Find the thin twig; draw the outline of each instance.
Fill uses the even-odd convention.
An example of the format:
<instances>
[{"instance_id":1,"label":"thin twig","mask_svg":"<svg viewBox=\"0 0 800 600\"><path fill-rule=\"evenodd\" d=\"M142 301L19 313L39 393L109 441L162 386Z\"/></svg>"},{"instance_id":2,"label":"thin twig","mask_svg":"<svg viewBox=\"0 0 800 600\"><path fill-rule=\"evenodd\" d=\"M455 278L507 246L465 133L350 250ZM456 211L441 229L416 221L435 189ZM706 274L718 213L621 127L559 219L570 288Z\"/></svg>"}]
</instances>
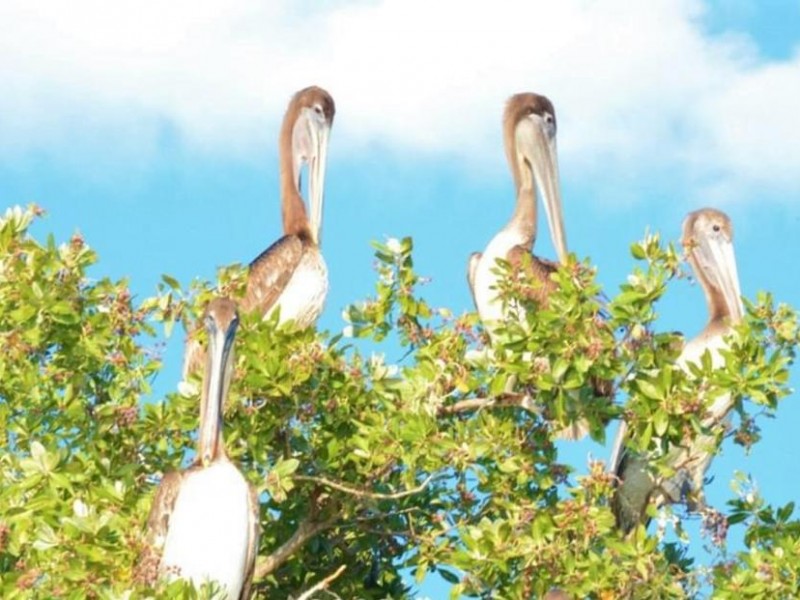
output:
<instances>
[{"instance_id":1,"label":"thin twig","mask_svg":"<svg viewBox=\"0 0 800 600\"><path fill-rule=\"evenodd\" d=\"M329 584L341 575L346 568L346 565L341 565L338 569L307 590L299 596L298 596L296 600L310 600L313 594L319 591L326 590Z\"/></svg>"},{"instance_id":2,"label":"thin twig","mask_svg":"<svg viewBox=\"0 0 800 600\"><path fill-rule=\"evenodd\" d=\"M395 500L420 493L425 490L435 477L432 473L418 486L414 488L394 493L380 493L357 489L325 478L313 476L299 475L294 475L292 480L315 483L351 495L361 498L366 498L378 500Z\"/></svg>"}]
</instances>

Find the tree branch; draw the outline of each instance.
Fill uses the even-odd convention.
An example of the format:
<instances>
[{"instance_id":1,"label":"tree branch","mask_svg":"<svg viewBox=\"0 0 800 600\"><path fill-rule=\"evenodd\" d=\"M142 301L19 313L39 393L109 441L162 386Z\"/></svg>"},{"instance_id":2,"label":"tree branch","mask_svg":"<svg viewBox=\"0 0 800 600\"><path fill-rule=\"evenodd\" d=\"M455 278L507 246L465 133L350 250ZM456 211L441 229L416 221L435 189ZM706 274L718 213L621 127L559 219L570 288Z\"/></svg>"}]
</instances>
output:
<instances>
[{"instance_id":1,"label":"tree branch","mask_svg":"<svg viewBox=\"0 0 800 600\"><path fill-rule=\"evenodd\" d=\"M290 538L274 551L257 564L254 575L254 579L262 579L277 569L283 564L306 543L312 538L321 532L331 527L339 517L338 512L324 521L316 521L309 517L302 521L295 532Z\"/></svg>"},{"instance_id":2,"label":"tree branch","mask_svg":"<svg viewBox=\"0 0 800 600\"><path fill-rule=\"evenodd\" d=\"M283 544L257 564L254 575L255 580L262 579L276 570L312 538L323 531L333 526L340 516L338 511L333 515L324 521L316 521L309 516L301 522L293 535ZM389 494L384 494L355 489L340 483L323 478L311 476L295 475L292 480L315 483L356 497L380 500L390 500L399 499L423 492L434 479L436 475L431 474L418 486L411 489Z\"/></svg>"},{"instance_id":3,"label":"tree branch","mask_svg":"<svg viewBox=\"0 0 800 600\"><path fill-rule=\"evenodd\" d=\"M313 594L326 589L330 583L340 576L342 572L346 569L346 565L341 565L338 569L307 590L307 591L298 596L296 600L311 600Z\"/></svg>"},{"instance_id":4,"label":"tree branch","mask_svg":"<svg viewBox=\"0 0 800 600\"><path fill-rule=\"evenodd\" d=\"M417 487L407 490L388 494L356 489L348 486L344 484L320 477L313 476L297 475L293 476L293 481L309 482L314 483L360 498L365 498L377 500L393 500L402 498L420 493L425 490L435 477L432 473Z\"/></svg>"},{"instance_id":5,"label":"tree branch","mask_svg":"<svg viewBox=\"0 0 800 600\"><path fill-rule=\"evenodd\" d=\"M537 415L542 415L542 408L536 404L531 396L527 394L506 393L494 398L471 398L459 401L453 404L440 406L437 411L437 416L446 416L481 410L485 408L500 407L518 407Z\"/></svg>"}]
</instances>

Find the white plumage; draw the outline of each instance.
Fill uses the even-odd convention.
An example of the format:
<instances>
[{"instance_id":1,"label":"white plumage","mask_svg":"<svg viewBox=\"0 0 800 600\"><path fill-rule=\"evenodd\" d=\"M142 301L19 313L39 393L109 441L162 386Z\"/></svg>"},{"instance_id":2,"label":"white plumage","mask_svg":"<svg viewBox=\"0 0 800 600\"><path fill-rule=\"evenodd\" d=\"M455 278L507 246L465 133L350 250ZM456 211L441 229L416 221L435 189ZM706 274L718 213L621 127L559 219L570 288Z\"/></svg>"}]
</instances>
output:
<instances>
[{"instance_id":1,"label":"white plumage","mask_svg":"<svg viewBox=\"0 0 800 600\"><path fill-rule=\"evenodd\" d=\"M314 323L322 312L328 289L328 282L327 267L321 253L317 250L310 250L304 253L298 265L276 303L268 314L280 307L280 322L294 320L302 327L308 326Z\"/></svg>"},{"instance_id":2,"label":"white plumage","mask_svg":"<svg viewBox=\"0 0 800 600\"><path fill-rule=\"evenodd\" d=\"M214 580L227 591L227 598L234 600L239 598L244 582L247 554L251 541L249 537L250 494L247 482L237 468L226 460L218 460L206 468L187 473L176 499L164 548L162 563L164 571L176 577L190 580L197 586Z\"/></svg>"},{"instance_id":3,"label":"white plumage","mask_svg":"<svg viewBox=\"0 0 800 600\"><path fill-rule=\"evenodd\" d=\"M476 307L482 322L487 329L491 331L492 325L504 319L505 313L502 306L502 301L498 296L497 284L501 278L496 271L499 267L497 259L506 260L510 250L516 246L525 244L524 236L513 230L503 229L490 241L475 267L474 278L474 290Z\"/></svg>"}]
</instances>

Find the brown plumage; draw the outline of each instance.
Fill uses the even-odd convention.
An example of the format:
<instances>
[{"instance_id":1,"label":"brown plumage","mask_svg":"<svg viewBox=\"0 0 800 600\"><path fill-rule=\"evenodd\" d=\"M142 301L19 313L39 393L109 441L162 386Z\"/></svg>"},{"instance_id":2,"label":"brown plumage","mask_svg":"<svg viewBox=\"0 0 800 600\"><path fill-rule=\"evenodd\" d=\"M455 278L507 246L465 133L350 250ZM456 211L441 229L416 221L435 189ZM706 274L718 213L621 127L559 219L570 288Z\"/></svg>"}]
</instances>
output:
<instances>
[{"instance_id":1,"label":"brown plumage","mask_svg":"<svg viewBox=\"0 0 800 600\"><path fill-rule=\"evenodd\" d=\"M303 255L312 243L304 240L300 235L292 234L283 236L275 242L250 263L248 280L245 294L240 302L244 313L258 308L260 313L264 307L273 307L286 287Z\"/></svg>"},{"instance_id":2,"label":"brown plumage","mask_svg":"<svg viewBox=\"0 0 800 600\"><path fill-rule=\"evenodd\" d=\"M558 287L556 282L550 276L557 272L559 266L557 262L532 255L530 251L520 246L515 246L507 253L507 259L511 267L517 272L524 269L528 278L536 282L536 285L526 290L526 296L537 303L537 305L543 308L547 307L549 297Z\"/></svg>"},{"instance_id":3,"label":"brown plumage","mask_svg":"<svg viewBox=\"0 0 800 600\"><path fill-rule=\"evenodd\" d=\"M250 263L246 291L240 302L241 311L248 313L254 311L266 317L279 307L281 322L293 320L301 327L307 327L315 323L322 310L327 292L327 269L320 248L325 167L328 139L335 113L335 105L331 96L321 88L313 86L297 92L288 105L279 136L279 167L283 236L270 246ZM183 375L184 380L202 365L202 349L194 335L190 335L186 346ZM300 190L301 170L305 164L308 168L309 200L310 206L308 211Z\"/></svg>"},{"instance_id":4,"label":"brown plumage","mask_svg":"<svg viewBox=\"0 0 800 600\"><path fill-rule=\"evenodd\" d=\"M701 333L684 346L676 364L689 374L688 363L699 363L705 352L710 352L713 368L722 368L725 362L722 352L727 348L725 338L742 319L741 295L733 248L733 233L730 219L721 211L708 208L690 213L684 221L682 241L690 264L704 292L708 309L709 321ZM651 500L658 506L683 502L692 510L704 504L703 484L706 472L714 456L715 435L698 435L690 445L671 447L666 461L675 471L675 476L657 481L650 473L647 457L636 455L626 449L625 444L628 434L627 425L623 420L616 438L610 464L619 481L612 505L618 526L623 532L628 533L641 523L646 525L649 520L645 512ZM719 428L734 405L731 394L724 394L714 399L701 416L703 426L713 430Z\"/></svg>"},{"instance_id":5,"label":"brown plumage","mask_svg":"<svg viewBox=\"0 0 800 600\"><path fill-rule=\"evenodd\" d=\"M235 303L228 299L216 299L209 303L204 320L209 334L209 349L200 408L197 455L188 469L166 473L158 486L147 522L147 544L137 567L137 579L152 584L157 578L181 575L201 580L205 577L214 577L201 566L206 563L227 565L226 561L234 561L218 571L240 588L237 599L248 599L258 546L259 502L255 488L246 481L227 456L221 430L223 406L233 369L232 346L238 319ZM216 509L235 513L227 522L225 514L215 514ZM243 557L241 564L237 563L237 555Z\"/></svg>"}]
</instances>

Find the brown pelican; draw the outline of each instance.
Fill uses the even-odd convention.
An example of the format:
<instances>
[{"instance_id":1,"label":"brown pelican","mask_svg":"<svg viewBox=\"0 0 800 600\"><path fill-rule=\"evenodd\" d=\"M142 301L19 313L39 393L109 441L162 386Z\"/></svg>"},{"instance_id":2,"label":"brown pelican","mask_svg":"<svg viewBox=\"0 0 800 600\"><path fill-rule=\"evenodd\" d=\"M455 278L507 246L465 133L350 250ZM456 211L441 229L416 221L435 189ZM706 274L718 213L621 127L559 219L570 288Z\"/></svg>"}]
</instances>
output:
<instances>
[{"instance_id":1,"label":"brown pelican","mask_svg":"<svg viewBox=\"0 0 800 600\"><path fill-rule=\"evenodd\" d=\"M500 277L496 271L498 259L505 260L515 268L526 267L533 278L541 284L533 291L533 299L545 304L549 295L557 285L549 276L558 269L558 263L531 254L537 233L537 206L536 187L542 196L550 232L559 260L563 265L568 255L559 184L556 142L556 119L553 104L544 96L532 93L519 93L510 98L504 111L503 126L505 150L516 188L516 206L510 221L493 237L483 253L473 253L469 259L467 277L478 313L490 336L504 316L503 303L496 292ZM577 439L588 433L588 424L582 421L556 433L560 438ZM606 397L612 393L611 382L591 381L597 395Z\"/></svg>"},{"instance_id":2,"label":"brown pelican","mask_svg":"<svg viewBox=\"0 0 800 600\"><path fill-rule=\"evenodd\" d=\"M320 249L327 147L336 107L332 98L323 88L312 86L295 93L288 106L279 135L279 168L283 229L284 235L250 263L246 293L239 303L243 312L255 311L266 317L279 307L281 323L293 319L301 328L314 324L322 310L328 289L327 268ZM200 367L203 350L191 336L187 346L183 378ZM304 164L308 166L309 216L301 194L301 171Z\"/></svg>"},{"instance_id":3,"label":"brown pelican","mask_svg":"<svg viewBox=\"0 0 800 600\"><path fill-rule=\"evenodd\" d=\"M168 473L164 476L157 490L148 520L150 549L157 557L157 575L183 578L199 585L204 582L215 581L225 590L229 600L248 598L257 550L259 514L259 503L254 489L227 456L222 435L223 408L233 369L232 349L238 321L235 302L219 298L210 302L204 319L209 338L207 363L200 409L200 423L195 461L187 470Z\"/></svg>"},{"instance_id":4,"label":"brown pelican","mask_svg":"<svg viewBox=\"0 0 800 600\"><path fill-rule=\"evenodd\" d=\"M294 320L301 326L312 325L320 315L327 292L327 269L320 250L324 181L328 140L335 112L334 100L324 89L313 86L297 92L290 101L282 126L279 141L280 183L284 235L251 263L246 294L241 303L243 311L257 310L266 316L279 306L281 321ZM310 219L307 213L300 190L300 174L303 163L308 164Z\"/></svg>"},{"instance_id":5,"label":"brown pelican","mask_svg":"<svg viewBox=\"0 0 800 600\"><path fill-rule=\"evenodd\" d=\"M531 93L521 93L510 97L504 112L503 125L505 150L516 188L516 207L511 219L489 243L483 253L474 253L470 256L467 276L475 304L481 319L491 334L494 324L503 319L504 314L501 300L497 296L496 286L500 277L495 272L499 258L516 267L529 262L531 274L542 283L538 299L543 302L555 285L548 276L557 269L557 263L531 255L537 232L537 215L536 186L541 193L551 235L559 259L563 264L568 254L562 214L556 147L556 121L554 107L547 97ZM522 262L525 255L530 256L530 261Z\"/></svg>"},{"instance_id":6,"label":"brown pelican","mask_svg":"<svg viewBox=\"0 0 800 600\"><path fill-rule=\"evenodd\" d=\"M722 351L727 348L725 339L743 318L740 289L733 247L732 224L727 215L718 210L707 208L690 213L684 221L682 242L688 253L688 260L705 293L709 316L708 323L702 332L685 346L677 362L678 366L688 373L688 363L699 363L702 356L708 351L714 368L725 366ZM703 480L714 454L715 437L711 435L699 435L689 447L677 447L670 450L667 461L676 469L676 475L664 481L656 481L647 468L645 457L634 456L624 448L627 431L626 423L622 422L613 450L611 464L619 480L613 506L619 527L626 533L647 520L645 511L652 498L658 506L688 500L690 508L702 505ZM723 420L731 410L733 401L729 393L714 399L701 420L706 428L712 428Z\"/></svg>"}]
</instances>

